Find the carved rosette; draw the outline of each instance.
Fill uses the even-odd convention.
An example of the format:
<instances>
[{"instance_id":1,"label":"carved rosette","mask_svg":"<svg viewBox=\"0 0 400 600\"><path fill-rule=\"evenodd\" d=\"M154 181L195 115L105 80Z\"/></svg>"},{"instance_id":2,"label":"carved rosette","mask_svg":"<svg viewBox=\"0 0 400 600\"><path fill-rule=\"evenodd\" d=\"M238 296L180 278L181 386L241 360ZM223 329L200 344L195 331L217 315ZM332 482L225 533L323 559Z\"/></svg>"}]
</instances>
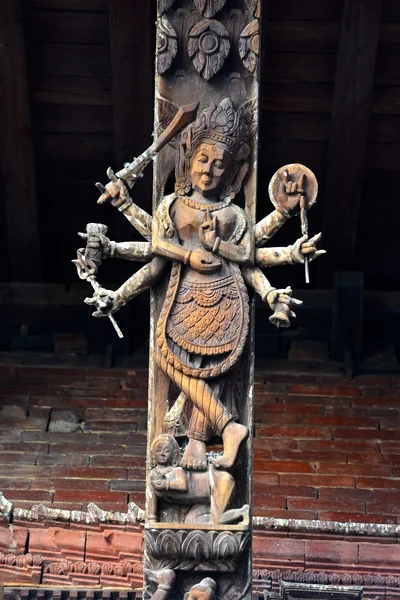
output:
<instances>
[{"instance_id":1,"label":"carved rosette","mask_svg":"<svg viewBox=\"0 0 400 600\"><path fill-rule=\"evenodd\" d=\"M169 69L177 53L178 48L177 35L174 29L165 16L163 16L159 21L159 25L157 31L157 72L159 76Z\"/></svg>"},{"instance_id":2,"label":"carved rosette","mask_svg":"<svg viewBox=\"0 0 400 600\"><path fill-rule=\"evenodd\" d=\"M201 13L203 17L207 18L211 18L221 10L225 4L227 0L193 0L197 10Z\"/></svg>"},{"instance_id":3,"label":"carved rosette","mask_svg":"<svg viewBox=\"0 0 400 600\"><path fill-rule=\"evenodd\" d=\"M163 15L165 12L171 8L175 1L176 0L159 0L158 3L158 11L159 15Z\"/></svg>"},{"instance_id":4,"label":"carved rosette","mask_svg":"<svg viewBox=\"0 0 400 600\"><path fill-rule=\"evenodd\" d=\"M246 3L250 9L253 13L255 17L259 19L261 16L261 1L263 0L246 0Z\"/></svg>"},{"instance_id":5,"label":"carved rosette","mask_svg":"<svg viewBox=\"0 0 400 600\"><path fill-rule=\"evenodd\" d=\"M256 77L258 72L259 53L260 43L259 22L256 18L244 28L240 36L239 45L239 54L245 67Z\"/></svg>"},{"instance_id":6,"label":"carved rosette","mask_svg":"<svg viewBox=\"0 0 400 600\"><path fill-rule=\"evenodd\" d=\"M221 69L230 51L230 43L228 37L228 32L224 26L217 21L209 19L204 19L195 25L189 33L188 52L194 66L197 71L202 77L208 81Z\"/></svg>"}]
</instances>

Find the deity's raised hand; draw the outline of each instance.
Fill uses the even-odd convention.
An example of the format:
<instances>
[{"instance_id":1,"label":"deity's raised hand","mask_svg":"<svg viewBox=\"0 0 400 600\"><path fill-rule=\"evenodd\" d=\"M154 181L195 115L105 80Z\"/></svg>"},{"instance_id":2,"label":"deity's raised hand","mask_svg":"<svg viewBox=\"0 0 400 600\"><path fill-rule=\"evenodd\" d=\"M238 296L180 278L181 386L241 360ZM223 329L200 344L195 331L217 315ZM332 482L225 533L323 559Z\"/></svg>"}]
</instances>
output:
<instances>
[{"instance_id":1,"label":"deity's raised hand","mask_svg":"<svg viewBox=\"0 0 400 600\"><path fill-rule=\"evenodd\" d=\"M217 216L211 219L211 213L209 209L206 210L204 223L199 227L199 237L200 241L204 247L208 250L213 250L214 245L217 238Z\"/></svg>"}]
</instances>

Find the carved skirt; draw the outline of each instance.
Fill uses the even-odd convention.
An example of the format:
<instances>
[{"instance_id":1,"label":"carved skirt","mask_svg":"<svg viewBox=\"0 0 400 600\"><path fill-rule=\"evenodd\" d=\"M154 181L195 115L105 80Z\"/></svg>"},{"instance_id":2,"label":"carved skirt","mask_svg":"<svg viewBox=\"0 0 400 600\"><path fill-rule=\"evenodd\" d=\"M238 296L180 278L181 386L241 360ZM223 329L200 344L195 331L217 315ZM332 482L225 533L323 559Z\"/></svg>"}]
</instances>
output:
<instances>
[{"instance_id":1,"label":"carved skirt","mask_svg":"<svg viewBox=\"0 0 400 600\"><path fill-rule=\"evenodd\" d=\"M157 327L157 337L161 352L174 367L187 375L198 378L207 378L216 377L232 368L242 353L247 337L249 321L249 302L247 290L238 266L231 263L229 267L230 275L209 282L181 281L181 263L174 263L166 296Z\"/></svg>"}]
</instances>

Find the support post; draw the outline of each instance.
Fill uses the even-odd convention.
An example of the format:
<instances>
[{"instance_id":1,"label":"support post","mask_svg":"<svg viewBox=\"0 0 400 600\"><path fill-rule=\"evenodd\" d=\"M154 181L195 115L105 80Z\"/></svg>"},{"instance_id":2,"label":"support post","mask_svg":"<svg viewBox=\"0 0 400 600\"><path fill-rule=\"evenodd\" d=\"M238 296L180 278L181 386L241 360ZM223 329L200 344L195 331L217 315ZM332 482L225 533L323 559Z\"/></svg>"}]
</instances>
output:
<instances>
[{"instance_id":1,"label":"support post","mask_svg":"<svg viewBox=\"0 0 400 600\"><path fill-rule=\"evenodd\" d=\"M41 281L41 271L35 176L32 143L27 72L26 68L25 49L21 18L21 0L10 0L6 2L0 2L0 162L4 193L10 273L11 280L20 282Z\"/></svg>"}]
</instances>

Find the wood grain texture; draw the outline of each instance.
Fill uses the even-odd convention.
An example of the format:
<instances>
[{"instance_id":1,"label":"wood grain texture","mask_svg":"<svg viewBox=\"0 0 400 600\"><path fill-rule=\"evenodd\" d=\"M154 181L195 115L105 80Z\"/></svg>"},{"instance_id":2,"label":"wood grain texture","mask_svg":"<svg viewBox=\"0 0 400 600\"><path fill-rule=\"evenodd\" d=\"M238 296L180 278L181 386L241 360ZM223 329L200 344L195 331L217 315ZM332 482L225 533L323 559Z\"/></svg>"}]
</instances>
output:
<instances>
[{"instance_id":1,"label":"wood grain texture","mask_svg":"<svg viewBox=\"0 0 400 600\"><path fill-rule=\"evenodd\" d=\"M41 276L40 255L37 215L36 188L33 158L28 87L26 71L24 39L21 24L21 0L11 0L0 4L0 39L1 43L0 64L0 93L1 131L0 152L2 175L5 197L5 207L7 226L8 245L11 276L15 281L39 281Z\"/></svg>"},{"instance_id":2,"label":"wood grain texture","mask_svg":"<svg viewBox=\"0 0 400 600\"><path fill-rule=\"evenodd\" d=\"M367 148L368 130L377 46L379 35L382 0L367 0L361 3L356 0L346 0L343 16L341 38L339 46L332 114L332 122L327 172L323 226L325 246L328 253L319 274L320 283L331 285L334 271L351 269L353 264L357 234L357 224Z\"/></svg>"}]
</instances>

